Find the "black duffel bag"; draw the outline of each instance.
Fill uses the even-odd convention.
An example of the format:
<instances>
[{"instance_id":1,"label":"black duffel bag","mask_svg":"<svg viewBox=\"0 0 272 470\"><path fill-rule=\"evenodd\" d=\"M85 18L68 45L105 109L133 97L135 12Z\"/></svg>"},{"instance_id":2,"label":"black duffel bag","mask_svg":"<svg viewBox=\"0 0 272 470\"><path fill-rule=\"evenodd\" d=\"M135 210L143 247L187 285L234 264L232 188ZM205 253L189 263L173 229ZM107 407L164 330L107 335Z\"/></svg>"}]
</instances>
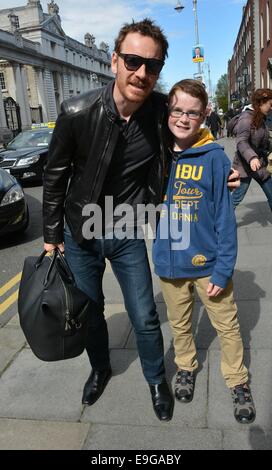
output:
<instances>
[{"instance_id":1,"label":"black duffel bag","mask_svg":"<svg viewBox=\"0 0 272 470\"><path fill-rule=\"evenodd\" d=\"M86 346L90 312L91 301L87 295L77 288L73 275L62 253L56 248L52 256L46 256L46 250L38 257L27 257L25 260L19 289L18 310L21 326L30 347L35 355L43 361L55 361L72 358L81 354Z\"/></svg>"}]
</instances>

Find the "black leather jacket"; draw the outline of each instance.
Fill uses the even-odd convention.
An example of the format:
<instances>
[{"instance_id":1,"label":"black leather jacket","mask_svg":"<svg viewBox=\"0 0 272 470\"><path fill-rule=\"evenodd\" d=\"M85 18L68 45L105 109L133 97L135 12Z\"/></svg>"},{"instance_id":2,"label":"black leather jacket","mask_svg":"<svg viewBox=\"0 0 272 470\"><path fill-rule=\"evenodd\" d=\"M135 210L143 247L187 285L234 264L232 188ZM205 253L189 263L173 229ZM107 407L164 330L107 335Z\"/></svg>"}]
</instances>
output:
<instances>
[{"instance_id":1,"label":"black leather jacket","mask_svg":"<svg viewBox=\"0 0 272 470\"><path fill-rule=\"evenodd\" d=\"M82 210L86 204L97 202L102 189L107 172L119 135L119 129L109 105L109 98L112 88L112 82L105 87L88 92L70 99L62 103L61 112L57 120L49 150L48 161L45 169L43 203L44 231L44 240L48 243L61 243L63 239L64 216L75 240L79 243L83 242L82 226L87 217L82 215ZM150 97L158 127L158 137L161 143L161 152L154 160L147 178L147 188L146 203L152 203L156 205L161 203L166 153L163 143L162 124L166 116L166 96L153 91Z\"/></svg>"}]
</instances>

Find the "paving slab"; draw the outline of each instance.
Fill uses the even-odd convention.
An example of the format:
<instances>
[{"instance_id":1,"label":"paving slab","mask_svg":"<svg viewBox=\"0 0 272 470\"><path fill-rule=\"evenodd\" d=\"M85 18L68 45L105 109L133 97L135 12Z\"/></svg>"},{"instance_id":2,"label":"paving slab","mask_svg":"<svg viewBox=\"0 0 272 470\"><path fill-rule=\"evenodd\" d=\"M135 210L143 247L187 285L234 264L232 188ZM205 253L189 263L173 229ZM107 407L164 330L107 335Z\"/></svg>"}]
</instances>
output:
<instances>
[{"instance_id":1,"label":"paving slab","mask_svg":"<svg viewBox=\"0 0 272 470\"><path fill-rule=\"evenodd\" d=\"M246 246L250 244L250 241L248 236L247 229L246 227L242 227L238 230L237 234L238 244L238 250L242 248L242 247L246 245Z\"/></svg>"},{"instance_id":2,"label":"paving slab","mask_svg":"<svg viewBox=\"0 0 272 470\"><path fill-rule=\"evenodd\" d=\"M264 267L269 268L271 267L271 256L268 256L269 253L268 248L261 244L258 245L254 244L254 249L251 245L247 246L243 246L243 249L238 250L238 254L236 266L236 269L242 270L244 271L248 269L255 273L257 269ZM259 229L260 231L263 229Z\"/></svg>"},{"instance_id":3,"label":"paving slab","mask_svg":"<svg viewBox=\"0 0 272 470\"><path fill-rule=\"evenodd\" d=\"M12 361L18 353L24 346L26 342L25 338L20 328L16 327L7 326L0 329L0 375Z\"/></svg>"},{"instance_id":4,"label":"paving slab","mask_svg":"<svg viewBox=\"0 0 272 470\"><path fill-rule=\"evenodd\" d=\"M161 426L161 422L157 418L153 410L149 388L142 374L140 363L136 351L122 350L119 351L115 350L111 352L111 361L114 374L99 401L90 407L85 407L81 420L83 422L110 424L132 425L139 426ZM201 428L206 427L207 389L207 377L208 363L201 360L202 365L202 369L197 376L195 397L193 403L183 404L176 401L175 406L173 419L168 423L164 423L166 427L172 428L174 425L182 428L187 425L197 428ZM167 355L165 359L166 367L169 383L174 380L175 368L173 361L173 356ZM201 356L201 350L198 355Z\"/></svg>"},{"instance_id":5,"label":"paving slab","mask_svg":"<svg viewBox=\"0 0 272 470\"><path fill-rule=\"evenodd\" d=\"M260 227L248 227L247 230L247 234L251 245L263 245L264 247L264 253L265 252L269 253L269 246L264 246L266 245L270 245L271 247L272 233L272 224L271 226L259 228Z\"/></svg>"},{"instance_id":6,"label":"paving slab","mask_svg":"<svg viewBox=\"0 0 272 470\"><path fill-rule=\"evenodd\" d=\"M83 446L89 430L89 425L81 423L72 423L54 422L38 421L14 419L0 419L0 450L81 450Z\"/></svg>"},{"instance_id":7,"label":"paving slab","mask_svg":"<svg viewBox=\"0 0 272 470\"><path fill-rule=\"evenodd\" d=\"M108 304L114 303L117 304L123 303L123 297L119 284L116 279L113 273L111 272L105 272L104 276L103 277L103 290L105 298L105 303Z\"/></svg>"},{"instance_id":8,"label":"paving slab","mask_svg":"<svg viewBox=\"0 0 272 470\"><path fill-rule=\"evenodd\" d=\"M260 299L261 300L243 301L237 301L238 311L238 316L243 343L245 348L250 349L248 348L256 349L260 346L263 348L271 348L271 342L272 321L271 308L271 301ZM194 326L194 334L196 346L202 349L220 349L220 344L215 330L210 323L208 316L204 308L201 305L198 315L196 311L197 322Z\"/></svg>"},{"instance_id":9,"label":"paving slab","mask_svg":"<svg viewBox=\"0 0 272 470\"><path fill-rule=\"evenodd\" d=\"M248 430L244 431L223 431L223 449L226 450L272 450L272 431L263 430L260 426L252 425Z\"/></svg>"},{"instance_id":10,"label":"paving slab","mask_svg":"<svg viewBox=\"0 0 272 470\"><path fill-rule=\"evenodd\" d=\"M247 266L242 267L237 265L234 274L233 278L234 286L234 296L236 301L241 300L249 301L250 300L268 299L272 299L271 284L272 273L272 269L271 262L266 266L255 266L252 261L252 266L248 266L251 261L247 260ZM272 252L272 246L271 249Z\"/></svg>"},{"instance_id":11,"label":"paving slab","mask_svg":"<svg viewBox=\"0 0 272 470\"><path fill-rule=\"evenodd\" d=\"M88 359L85 353L79 357L70 360L47 363L43 362L36 358L29 349L24 349L15 359L8 369L2 374L0 385L0 417L11 418L41 420L50 420L79 421L82 410L81 399L83 386L90 372L90 368Z\"/></svg>"},{"instance_id":12,"label":"paving slab","mask_svg":"<svg viewBox=\"0 0 272 470\"><path fill-rule=\"evenodd\" d=\"M223 429L230 429L238 431L244 431L252 427L257 426L264 430L272 429L272 412L271 407L272 393L271 389L272 377L272 351L267 349L251 350L245 350L245 365L249 367L251 382L251 388L256 409L256 418L255 422L249 425L245 425L237 423L233 415L233 408L230 391L226 386L220 371L220 356L217 351L209 351L209 394L208 413L207 415L209 428Z\"/></svg>"},{"instance_id":13,"label":"paving slab","mask_svg":"<svg viewBox=\"0 0 272 470\"><path fill-rule=\"evenodd\" d=\"M93 450L179 450L218 450L222 449L222 436L220 431L211 430L207 429L183 428L173 426L169 427L166 423L160 423L159 427L145 426L138 426L134 425L105 425L99 424L91 425L87 440L85 441L84 449ZM182 454L179 464L182 465Z\"/></svg>"},{"instance_id":14,"label":"paving slab","mask_svg":"<svg viewBox=\"0 0 272 470\"><path fill-rule=\"evenodd\" d=\"M105 309L105 317L107 321L108 328L109 334L109 347L114 349L115 348L119 349L124 347L126 343L130 333L131 329L131 324L124 306L124 304L106 304Z\"/></svg>"},{"instance_id":15,"label":"paving slab","mask_svg":"<svg viewBox=\"0 0 272 470\"><path fill-rule=\"evenodd\" d=\"M17 326L21 327L20 326L19 316L17 312L9 321L8 324L8 326Z\"/></svg>"}]
</instances>

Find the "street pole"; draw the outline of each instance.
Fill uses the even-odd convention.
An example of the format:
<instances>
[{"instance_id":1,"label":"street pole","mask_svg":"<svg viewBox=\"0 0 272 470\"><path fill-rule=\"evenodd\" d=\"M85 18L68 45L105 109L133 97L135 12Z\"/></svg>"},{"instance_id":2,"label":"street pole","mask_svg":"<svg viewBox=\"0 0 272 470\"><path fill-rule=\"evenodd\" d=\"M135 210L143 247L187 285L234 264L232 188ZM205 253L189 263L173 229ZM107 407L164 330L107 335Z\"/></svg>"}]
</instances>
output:
<instances>
[{"instance_id":1,"label":"street pole","mask_svg":"<svg viewBox=\"0 0 272 470\"><path fill-rule=\"evenodd\" d=\"M193 9L194 13L195 27L195 33L196 45L200 44L199 43L199 35L198 24L197 7L197 0L193 0ZM201 73L201 65L199 61L198 63L198 70L199 76Z\"/></svg>"},{"instance_id":2,"label":"street pole","mask_svg":"<svg viewBox=\"0 0 272 470\"><path fill-rule=\"evenodd\" d=\"M193 7L195 26L195 38L196 44L194 45L199 45L199 34L198 25L197 6L197 0L192 0L193 2ZM184 9L184 7L179 0L177 1L177 5L173 8L179 13ZM198 74L201 75L201 66L200 62L197 62L198 68Z\"/></svg>"},{"instance_id":3,"label":"street pole","mask_svg":"<svg viewBox=\"0 0 272 470\"><path fill-rule=\"evenodd\" d=\"M209 92L209 98L212 98L213 93L212 95L211 83L210 70L210 65L208 62L208 76Z\"/></svg>"}]
</instances>

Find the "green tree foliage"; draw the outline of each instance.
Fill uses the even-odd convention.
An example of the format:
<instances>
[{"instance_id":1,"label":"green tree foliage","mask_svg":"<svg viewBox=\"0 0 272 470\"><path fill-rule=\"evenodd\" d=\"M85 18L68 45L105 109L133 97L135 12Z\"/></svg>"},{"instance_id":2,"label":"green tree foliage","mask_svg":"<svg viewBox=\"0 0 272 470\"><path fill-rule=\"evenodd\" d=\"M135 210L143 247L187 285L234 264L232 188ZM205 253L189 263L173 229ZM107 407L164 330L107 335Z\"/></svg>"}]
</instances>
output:
<instances>
[{"instance_id":1,"label":"green tree foliage","mask_svg":"<svg viewBox=\"0 0 272 470\"><path fill-rule=\"evenodd\" d=\"M228 87L227 74L223 74L220 78L217 83L216 91L215 92L216 100L218 104L218 107L223 109L224 112L226 112L228 108Z\"/></svg>"}]
</instances>

